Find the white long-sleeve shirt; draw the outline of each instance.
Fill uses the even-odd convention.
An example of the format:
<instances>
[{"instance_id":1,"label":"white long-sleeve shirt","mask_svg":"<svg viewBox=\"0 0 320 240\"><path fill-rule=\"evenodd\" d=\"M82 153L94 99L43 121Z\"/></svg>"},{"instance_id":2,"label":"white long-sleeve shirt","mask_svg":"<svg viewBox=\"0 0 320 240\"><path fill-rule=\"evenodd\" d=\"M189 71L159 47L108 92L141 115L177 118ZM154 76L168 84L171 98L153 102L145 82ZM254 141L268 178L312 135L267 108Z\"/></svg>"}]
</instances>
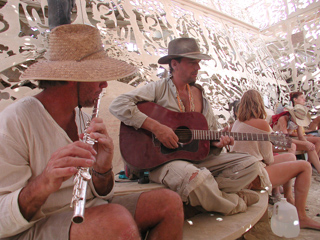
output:
<instances>
[{"instance_id":1,"label":"white long-sleeve shirt","mask_svg":"<svg viewBox=\"0 0 320 240\"><path fill-rule=\"evenodd\" d=\"M10 105L0 113L0 217L0 238L5 237L13 236L31 227L37 221L54 213L71 210L70 205L73 189L73 177L64 182L58 191L50 195L44 204L31 221L27 221L20 212L18 202L18 197L21 190L28 182L40 174L46 166L53 152L62 147L73 142L65 131L60 127L37 99L33 97L26 97ZM99 196L94 189L92 181L88 184L87 197L87 203L86 207L106 203L105 199L112 198L113 192L105 196ZM80 132L78 114L76 120L78 127L78 132ZM90 119L85 114L85 121Z\"/></svg>"}]
</instances>

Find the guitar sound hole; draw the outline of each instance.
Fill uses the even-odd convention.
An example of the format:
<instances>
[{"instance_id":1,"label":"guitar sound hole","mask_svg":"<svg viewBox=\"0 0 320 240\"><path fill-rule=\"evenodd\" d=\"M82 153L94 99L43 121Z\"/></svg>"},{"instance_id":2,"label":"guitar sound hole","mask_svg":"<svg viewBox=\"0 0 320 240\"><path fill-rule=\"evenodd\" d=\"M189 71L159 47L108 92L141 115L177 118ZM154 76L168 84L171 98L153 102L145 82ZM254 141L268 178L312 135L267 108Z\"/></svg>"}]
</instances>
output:
<instances>
[{"instance_id":1,"label":"guitar sound hole","mask_svg":"<svg viewBox=\"0 0 320 240\"><path fill-rule=\"evenodd\" d=\"M192 133L190 129L184 126L180 126L182 127L178 127L175 131L176 135L178 136L180 144L181 143L186 144L192 141Z\"/></svg>"}]
</instances>

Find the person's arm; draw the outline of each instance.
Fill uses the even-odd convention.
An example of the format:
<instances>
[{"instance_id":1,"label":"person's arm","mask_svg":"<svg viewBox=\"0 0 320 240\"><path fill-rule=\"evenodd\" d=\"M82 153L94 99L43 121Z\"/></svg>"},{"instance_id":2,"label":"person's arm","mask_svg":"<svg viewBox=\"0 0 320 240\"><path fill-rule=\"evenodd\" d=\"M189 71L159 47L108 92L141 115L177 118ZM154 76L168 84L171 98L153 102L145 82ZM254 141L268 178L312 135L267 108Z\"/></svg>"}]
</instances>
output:
<instances>
[{"instance_id":1,"label":"person's arm","mask_svg":"<svg viewBox=\"0 0 320 240\"><path fill-rule=\"evenodd\" d=\"M287 130L282 132L287 133L292 137L298 137L298 139L296 139L292 138L292 143L296 144L296 146L303 149L304 150L311 151L315 149L315 146L305 138L304 131L302 126L298 126L296 133L294 133L291 131L286 129L284 130ZM284 124L280 125L283 126L284 126ZM279 119L280 120L282 117ZM283 120L282 121L283 123Z\"/></svg>"},{"instance_id":2,"label":"person's arm","mask_svg":"<svg viewBox=\"0 0 320 240\"><path fill-rule=\"evenodd\" d=\"M301 140L292 138L292 143L296 144L297 148L300 150L312 151L315 150L315 145L312 143L306 140Z\"/></svg>"},{"instance_id":3,"label":"person's arm","mask_svg":"<svg viewBox=\"0 0 320 240\"><path fill-rule=\"evenodd\" d=\"M112 114L125 124L137 128L142 128L147 130L153 133L158 140L165 146L169 148L178 148L178 138L172 129L168 127L149 117L138 109L137 104L139 102L145 101L152 102L156 102L157 96L157 92L159 96L164 90L164 85L158 84L158 82L154 82L138 88L128 93L123 94L113 100L109 108L110 113Z\"/></svg>"},{"instance_id":4,"label":"person's arm","mask_svg":"<svg viewBox=\"0 0 320 240\"><path fill-rule=\"evenodd\" d=\"M150 102L155 102L156 96L156 90L157 86L156 83L150 83L146 85L124 94L122 94L112 101L109 107L110 114L111 113L122 122L128 126L132 126L136 128L140 128L148 116L140 111L137 106L137 103L145 101Z\"/></svg>"},{"instance_id":5,"label":"person's arm","mask_svg":"<svg viewBox=\"0 0 320 240\"><path fill-rule=\"evenodd\" d=\"M95 162L92 167L92 180L94 189L99 196L105 196L109 194L112 190L114 185L114 175L112 169L112 162L114 154L114 147L112 138L108 134L106 127L101 118L95 118L91 120L90 127L85 131L89 134L90 138L94 139L98 142L93 146L96 150L97 154L95 157Z\"/></svg>"},{"instance_id":6,"label":"person's arm","mask_svg":"<svg viewBox=\"0 0 320 240\"><path fill-rule=\"evenodd\" d=\"M283 115L285 116L281 116L278 121L278 125L279 131L285 134L287 134L292 137L298 137L298 136L297 132L291 129L288 129L288 126L289 116Z\"/></svg>"},{"instance_id":7,"label":"person's arm","mask_svg":"<svg viewBox=\"0 0 320 240\"><path fill-rule=\"evenodd\" d=\"M277 127L277 131L279 131L285 134L289 134L288 131L288 129L287 129L289 117L285 115L281 116L278 120Z\"/></svg>"},{"instance_id":8,"label":"person's arm","mask_svg":"<svg viewBox=\"0 0 320 240\"><path fill-rule=\"evenodd\" d=\"M59 149L54 153L52 155L48 163L43 172L32 180L24 187L22 189L19 195L18 200L20 211L24 218L29 222L39 210L51 194L59 190L63 182L73 176L78 171L77 167L91 167L95 160L95 152L92 147L85 143L77 141Z\"/></svg>"},{"instance_id":9,"label":"person's arm","mask_svg":"<svg viewBox=\"0 0 320 240\"><path fill-rule=\"evenodd\" d=\"M234 138L230 136L226 135L221 135L220 139L218 140L220 141L212 141L210 142L212 147L217 148L221 148L226 147L230 145L233 145L234 143ZM222 130L222 132L226 132L230 129L227 127L226 128Z\"/></svg>"},{"instance_id":10,"label":"person's arm","mask_svg":"<svg viewBox=\"0 0 320 240\"><path fill-rule=\"evenodd\" d=\"M77 166L89 167L93 166L95 151L86 144L81 142L76 142L60 149L54 153L42 173L32 179L32 172L28 158L29 155L27 145L23 145L15 142L16 138L12 138L0 135L1 142L0 149L1 154L0 159L0 167L1 171L0 178L0 212L2 217L0 219L0 238L5 237L13 236L30 227L37 221L45 216L41 208L51 194L59 189L63 181L67 180L77 172Z\"/></svg>"},{"instance_id":11,"label":"person's arm","mask_svg":"<svg viewBox=\"0 0 320 240\"><path fill-rule=\"evenodd\" d=\"M268 141L260 141L258 142L259 150L263 158L264 163L268 165L274 163L273 148L272 143ZM272 130L269 125L268 122L263 119L256 119L256 127L263 131L264 133L269 134L273 131Z\"/></svg>"},{"instance_id":12,"label":"person's arm","mask_svg":"<svg viewBox=\"0 0 320 240\"><path fill-rule=\"evenodd\" d=\"M148 116L142 125L141 128L145 129L153 133L158 140L165 146L168 148L175 149L173 148L178 148L178 140L179 140L177 136L172 129L168 127L149 117Z\"/></svg>"}]
</instances>

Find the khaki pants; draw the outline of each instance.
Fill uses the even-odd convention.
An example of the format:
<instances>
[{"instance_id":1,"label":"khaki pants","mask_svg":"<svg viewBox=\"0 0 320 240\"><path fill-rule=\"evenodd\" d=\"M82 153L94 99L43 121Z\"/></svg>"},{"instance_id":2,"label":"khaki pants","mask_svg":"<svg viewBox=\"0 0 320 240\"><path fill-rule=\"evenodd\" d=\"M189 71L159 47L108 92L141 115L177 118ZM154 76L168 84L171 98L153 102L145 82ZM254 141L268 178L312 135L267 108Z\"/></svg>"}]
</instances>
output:
<instances>
[{"instance_id":1,"label":"khaki pants","mask_svg":"<svg viewBox=\"0 0 320 240\"><path fill-rule=\"evenodd\" d=\"M179 160L172 161L150 172L149 176L152 181L163 184L180 195L182 201L188 203L193 206L200 206L207 211L219 212L228 215L246 211L247 207L244 201L236 193L240 190L245 188L258 176L259 168L259 163L257 159L250 155L243 153L223 153L218 156L210 155L203 161L197 164ZM190 180L191 176L195 177Z\"/></svg>"}]
</instances>

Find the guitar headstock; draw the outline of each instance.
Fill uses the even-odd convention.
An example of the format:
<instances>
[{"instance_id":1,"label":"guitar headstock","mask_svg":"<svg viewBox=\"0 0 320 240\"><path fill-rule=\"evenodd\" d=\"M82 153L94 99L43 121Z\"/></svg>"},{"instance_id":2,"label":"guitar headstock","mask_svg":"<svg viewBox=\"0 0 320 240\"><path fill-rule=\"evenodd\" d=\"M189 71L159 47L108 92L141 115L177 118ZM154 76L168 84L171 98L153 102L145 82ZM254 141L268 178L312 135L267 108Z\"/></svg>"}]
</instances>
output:
<instances>
[{"instance_id":1,"label":"guitar headstock","mask_svg":"<svg viewBox=\"0 0 320 240\"><path fill-rule=\"evenodd\" d=\"M288 134L281 133L277 132L273 132L269 135L270 139L270 142L277 147L287 148L291 148L292 140L288 135Z\"/></svg>"}]
</instances>

